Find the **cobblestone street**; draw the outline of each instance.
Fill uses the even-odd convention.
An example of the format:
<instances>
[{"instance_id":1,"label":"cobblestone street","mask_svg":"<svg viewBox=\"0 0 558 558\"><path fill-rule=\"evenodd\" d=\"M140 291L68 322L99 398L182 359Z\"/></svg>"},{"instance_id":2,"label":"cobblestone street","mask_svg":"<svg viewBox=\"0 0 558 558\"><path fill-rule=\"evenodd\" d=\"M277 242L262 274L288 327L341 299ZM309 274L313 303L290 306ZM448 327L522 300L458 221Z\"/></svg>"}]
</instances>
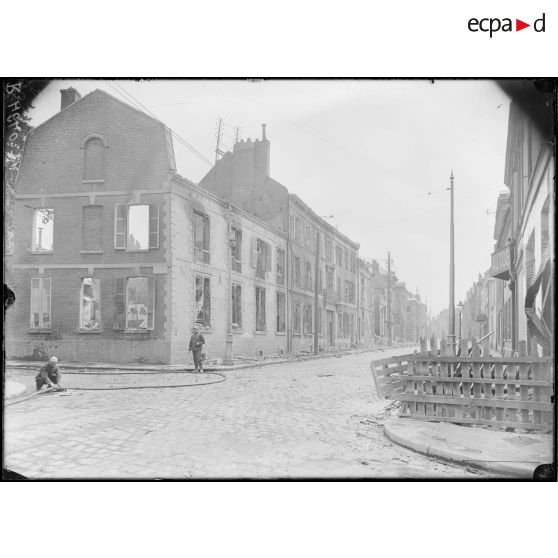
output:
<instances>
[{"instance_id":1,"label":"cobblestone street","mask_svg":"<svg viewBox=\"0 0 558 558\"><path fill-rule=\"evenodd\" d=\"M357 478L484 477L488 475L426 457L394 444L383 435L385 404L377 399L369 367L370 360L410 351L402 348L376 353L371 352L225 372L226 381L207 386L103 391L71 389L64 393L46 394L5 407L5 467L31 478L250 478L321 477ZM63 384L69 388L98 388L121 385L169 385L192 382L192 375L181 373L101 374L78 372L63 375ZM5 377L32 385L33 370L8 370ZM217 378L206 375L200 382Z\"/></svg>"}]
</instances>

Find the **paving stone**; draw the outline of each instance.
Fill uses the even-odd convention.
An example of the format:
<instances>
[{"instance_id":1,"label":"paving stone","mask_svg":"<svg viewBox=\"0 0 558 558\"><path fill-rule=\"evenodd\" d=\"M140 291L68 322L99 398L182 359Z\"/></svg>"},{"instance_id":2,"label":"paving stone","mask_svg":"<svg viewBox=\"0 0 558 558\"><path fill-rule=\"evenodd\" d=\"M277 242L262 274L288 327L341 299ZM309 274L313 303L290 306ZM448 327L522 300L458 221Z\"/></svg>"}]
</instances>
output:
<instances>
[{"instance_id":1,"label":"paving stone","mask_svg":"<svg viewBox=\"0 0 558 558\"><path fill-rule=\"evenodd\" d=\"M418 478L439 474L454 477L483 476L460 467L442 463L400 447L387 440L381 427L362 422L382 405L375 394L369 367L370 360L390 356L386 353L360 353L336 359L314 360L227 372L227 381L213 386L186 389L106 391L72 392L70 397L38 399L5 408L5 446L16 451L6 454L6 467L23 469L37 477L55 475L59 478L162 478L178 478L393 477ZM89 375L88 381L92 387L106 380L103 376ZM50 459L55 459L56 472L40 466ZM154 381L164 382L164 377L154 376Z\"/></svg>"}]
</instances>

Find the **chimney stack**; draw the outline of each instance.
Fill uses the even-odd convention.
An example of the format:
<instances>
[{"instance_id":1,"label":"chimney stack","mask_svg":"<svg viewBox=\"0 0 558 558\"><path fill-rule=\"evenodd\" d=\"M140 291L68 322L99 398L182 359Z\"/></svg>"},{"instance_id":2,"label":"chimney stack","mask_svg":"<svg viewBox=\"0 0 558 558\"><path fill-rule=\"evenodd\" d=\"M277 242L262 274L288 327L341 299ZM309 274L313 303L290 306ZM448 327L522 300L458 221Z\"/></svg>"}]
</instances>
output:
<instances>
[{"instance_id":1,"label":"chimney stack","mask_svg":"<svg viewBox=\"0 0 558 558\"><path fill-rule=\"evenodd\" d=\"M81 94L73 87L68 87L70 88L60 90L61 96L61 110L63 110L81 98Z\"/></svg>"},{"instance_id":2,"label":"chimney stack","mask_svg":"<svg viewBox=\"0 0 558 558\"><path fill-rule=\"evenodd\" d=\"M266 124L262 124L262 140L254 144L254 166L266 176L269 176L270 170L270 144L266 137Z\"/></svg>"}]
</instances>

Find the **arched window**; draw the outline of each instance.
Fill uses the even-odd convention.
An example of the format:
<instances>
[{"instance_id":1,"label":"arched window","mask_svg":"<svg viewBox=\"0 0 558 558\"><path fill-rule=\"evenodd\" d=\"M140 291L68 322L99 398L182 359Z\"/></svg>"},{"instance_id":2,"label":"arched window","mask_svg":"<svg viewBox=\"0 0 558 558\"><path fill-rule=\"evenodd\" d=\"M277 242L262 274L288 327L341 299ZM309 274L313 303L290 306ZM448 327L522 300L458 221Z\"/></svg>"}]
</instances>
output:
<instances>
[{"instance_id":1,"label":"arched window","mask_svg":"<svg viewBox=\"0 0 558 558\"><path fill-rule=\"evenodd\" d=\"M93 136L86 140L84 147L84 180L104 180L104 153L106 145L102 138L97 136Z\"/></svg>"}]
</instances>

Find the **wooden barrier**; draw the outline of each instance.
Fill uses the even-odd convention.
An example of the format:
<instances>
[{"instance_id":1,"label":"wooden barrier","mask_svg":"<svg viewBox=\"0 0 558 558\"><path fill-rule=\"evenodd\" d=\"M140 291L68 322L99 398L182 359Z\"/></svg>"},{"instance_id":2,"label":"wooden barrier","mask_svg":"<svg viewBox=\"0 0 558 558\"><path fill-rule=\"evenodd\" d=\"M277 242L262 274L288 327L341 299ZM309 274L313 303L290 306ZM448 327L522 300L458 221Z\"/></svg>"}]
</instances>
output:
<instances>
[{"instance_id":1,"label":"wooden barrier","mask_svg":"<svg viewBox=\"0 0 558 558\"><path fill-rule=\"evenodd\" d=\"M519 343L519 357L495 357L483 352L474 338L469 345L466 340L462 340L455 355L445 339L441 339L439 351L435 339L431 339L428 351L425 339L421 341L420 352L371 362L371 367L377 392L380 397L403 402L400 416L429 421L445 421L460 424L480 424L495 427L547 431L552 430L554 406L552 400L554 392L553 369L553 357L526 356L526 342ZM530 353L536 356L536 345Z\"/></svg>"}]
</instances>

